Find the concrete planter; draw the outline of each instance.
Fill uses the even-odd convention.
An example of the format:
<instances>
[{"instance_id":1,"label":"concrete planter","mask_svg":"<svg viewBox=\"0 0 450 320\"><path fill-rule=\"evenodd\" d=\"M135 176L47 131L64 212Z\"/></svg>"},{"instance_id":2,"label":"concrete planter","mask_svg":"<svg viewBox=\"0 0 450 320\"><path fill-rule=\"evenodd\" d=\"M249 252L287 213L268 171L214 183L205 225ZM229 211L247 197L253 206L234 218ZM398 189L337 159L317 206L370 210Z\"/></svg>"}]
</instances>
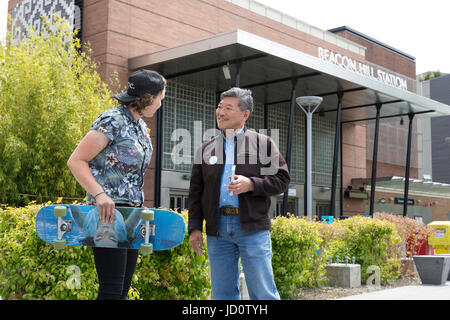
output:
<instances>
[{"instance_id":1,"label":"concrete planter","mask_svg":"<svg viewBox=\"0 0 450 320\"><path fill-rule=\"evenodd\" d=\"M436 256L449 256L450 258L450 254L441 254L439 255ZM447 281L450 281L450 270L447 278Z\"/></svg>"},{"instance_id":2,"label":"concrete planter","mask_svg":"<svg viewBox=\"0 0 450 320\"><path fill-rule=\"evenodd\" d=\"M441 285L445 285L449 275L450 267L450 255L433 255L435 256L427 255L423 255L421 256L414 256L413 258L422 283L422 284Z\"/></svg>"},{"instance_id":3,"label":"concrete planter","mask_svg":"<svg viewBox=\"0 0 450 320\"><path fill-rule=\"evenodd\" d=\"M361 286L361 269L359 264L346 264L335 263L326 265L326 270L328 281L328 285L332 287L353 288Z\"/></svg>"}]
</instances>

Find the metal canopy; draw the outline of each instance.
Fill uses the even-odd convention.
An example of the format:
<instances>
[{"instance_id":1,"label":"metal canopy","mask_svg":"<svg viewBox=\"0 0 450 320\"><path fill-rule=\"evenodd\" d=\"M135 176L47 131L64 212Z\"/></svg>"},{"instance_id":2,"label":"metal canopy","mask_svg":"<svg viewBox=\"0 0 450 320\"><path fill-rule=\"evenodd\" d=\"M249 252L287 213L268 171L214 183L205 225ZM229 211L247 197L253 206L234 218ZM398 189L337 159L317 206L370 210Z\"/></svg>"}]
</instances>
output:
<instances>
[{"instance_id":1,"label":"metal canopy","mask_svg":"<svg viewBox=\"0 0 450 320\"><path fill-rule=\"evenodd\" d=\"M299 51L241 30L235 30L153 53L129 59L129 70L148 68L158 70L168 79L176 79L187 83L215 90L219 93L235 85L238 64L240 73L240 87L252 89L256 101L272 104L291 101L292 80L298 79L295 89L297 96L311 95L324 97L320 110L322 115L335 120L338 101L337 92L343 91L342 106L342 122L369 120L376 118L375 103L383 103L380 118L416 113L416 118L450 115L450 107L446 105L411 92L393 87L356 73L346 70ZM221 66L229 64L232 75L232 80L225 79Z\"/></svg>"},{"instance_id":2,"label":"metal canopy","mask_svg":"<svg viewBox=\"0 0 450 320\"><path fill-rule=\"evenodd\" d=\"M429 180L409 179L409 188L410 194L423 196L434 197L450 198L450 184L435 182ZM391 192L396 193L403 189L406 180L404 177L394 176L390 176L388 177L377 177L377 186L376 184L377 191ZM352 185L366 185L370 186L371 179L364 179L358 178L351 181Z\"/></svg>"}]
</instances>

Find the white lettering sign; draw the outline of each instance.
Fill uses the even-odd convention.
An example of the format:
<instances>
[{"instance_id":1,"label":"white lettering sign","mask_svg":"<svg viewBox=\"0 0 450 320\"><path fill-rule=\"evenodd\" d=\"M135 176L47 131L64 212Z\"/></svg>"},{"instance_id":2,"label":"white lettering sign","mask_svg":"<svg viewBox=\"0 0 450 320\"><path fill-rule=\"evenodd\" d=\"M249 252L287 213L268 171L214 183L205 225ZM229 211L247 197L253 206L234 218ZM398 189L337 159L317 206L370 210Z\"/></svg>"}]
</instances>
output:
<instances>
[{"instance_id":1,"label":"white lettering sign","mask_svg":"<svg viewBox=\"0 0 450 320\"><path fill-rule=\"evenodd\" d=\"M396 75L367 64L362 63L355 60L349 57L318 46L318 58L324 61L338 66L345 70L357 73L388 85L405 90L408 90L407 80Z\"/></svg>"}]
</instances>

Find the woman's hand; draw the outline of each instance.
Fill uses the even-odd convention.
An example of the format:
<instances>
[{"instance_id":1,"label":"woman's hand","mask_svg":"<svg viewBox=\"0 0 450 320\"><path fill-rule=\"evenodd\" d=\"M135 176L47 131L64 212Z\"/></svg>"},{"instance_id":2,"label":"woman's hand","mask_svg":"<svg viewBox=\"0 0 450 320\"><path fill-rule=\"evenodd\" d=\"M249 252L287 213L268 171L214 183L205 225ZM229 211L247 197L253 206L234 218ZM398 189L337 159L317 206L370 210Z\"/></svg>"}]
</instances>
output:
<instances>
[{"instance_id":1,"label":"woman's hand","mask_svg":"<svg viewBox=\"0 0 450 320\"><path fill-rule=\"evenodd\" d=\"M107 223L112 223L114 220L114 216L115 204L111 198L105 193L103 192L95 197L97 208L98 206L99 215L102 222Z\"/></svg>"}]
</instances>

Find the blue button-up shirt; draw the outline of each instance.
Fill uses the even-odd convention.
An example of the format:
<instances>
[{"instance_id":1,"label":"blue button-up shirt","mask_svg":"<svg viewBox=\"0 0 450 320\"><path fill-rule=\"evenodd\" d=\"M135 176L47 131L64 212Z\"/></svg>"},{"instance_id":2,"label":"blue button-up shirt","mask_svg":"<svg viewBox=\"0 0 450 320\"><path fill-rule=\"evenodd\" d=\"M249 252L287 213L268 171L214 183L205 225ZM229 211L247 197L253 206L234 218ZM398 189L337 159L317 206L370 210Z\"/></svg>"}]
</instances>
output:
<instances>
[{"instance_id":1,"label":"blue button-up shirt","mask_svg":"<svg viewBox=\"0 0 450 320\"><path fill-rule=\"evenodd\" d=\"M230 183L231 179L229 178L232 174L232 168L234 164L235 147L236 143L235 140L235 136L228 139L222 131L225 149L225 156L226 158L224 168L222 175L220 191L219 207L228 206L239 208L238 196L236 195L231 196L229 191L227 191L228 184ZM234 133L237 134L243 132L244 127L243 127Z\"/></svg>"}]
</instances>

